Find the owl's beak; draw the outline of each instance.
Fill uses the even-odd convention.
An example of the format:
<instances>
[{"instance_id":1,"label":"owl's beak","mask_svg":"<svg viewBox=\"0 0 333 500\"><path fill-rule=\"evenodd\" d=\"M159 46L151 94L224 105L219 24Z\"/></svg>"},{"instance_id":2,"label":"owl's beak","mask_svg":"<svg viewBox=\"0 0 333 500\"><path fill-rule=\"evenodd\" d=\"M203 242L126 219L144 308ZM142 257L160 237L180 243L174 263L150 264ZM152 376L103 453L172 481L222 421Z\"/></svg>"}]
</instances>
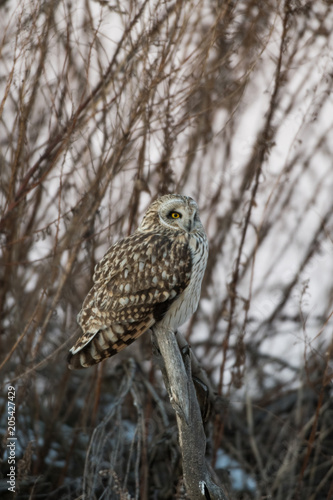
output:
<instances>
[{"instance_id":1,"label":"owl's beak","mask_svg":"<svg viewBox=\"0 0 333 500\"><path fill-rule=\"evenodd\" d=\"M187 232L191 232L191 231L193 227L193 221L191 220L189 220L187 224L186 223L185 227L187 231Z\"/></svg>"},{"instance_id":2,"label":"owl's beak","mask_svg":"<svg viewBox=\"0 0 333 500\"><path fill-rule=\"evenodd\" d=\"M195 227L195 223L194 219L190 218L192 219L190 219L184 224L184 228L187 232L191 232L194 228Z\"/></svg>"}]
</instances>

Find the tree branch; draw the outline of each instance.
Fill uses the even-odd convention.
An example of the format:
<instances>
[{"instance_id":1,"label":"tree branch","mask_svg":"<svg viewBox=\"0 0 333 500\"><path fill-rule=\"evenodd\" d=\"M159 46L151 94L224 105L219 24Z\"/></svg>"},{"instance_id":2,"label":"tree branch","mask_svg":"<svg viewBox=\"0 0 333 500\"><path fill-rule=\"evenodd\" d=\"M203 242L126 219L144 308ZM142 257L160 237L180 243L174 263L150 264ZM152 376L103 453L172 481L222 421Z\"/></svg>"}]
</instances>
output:
<instances>
[{"instance_id":1,"label":"tree branch","mask_svg":"<svg viewBox=\"0 0 333 500\"><path fill-rule=\"evenodd\" d=\"M223 489L212 480L205 457L206 445L206 437L204 431L201 413L192 378L190 351L188 344L184 345L181 354L174 331L163 329L157 327L152 330L153 349L163 376L164 382L168 392L171 403L176 413L177 423L179 434L179 441L183 462L183 472L187 495L192 500L202 499L221 500L229 500Z\"/></svg>"}]
</instances>

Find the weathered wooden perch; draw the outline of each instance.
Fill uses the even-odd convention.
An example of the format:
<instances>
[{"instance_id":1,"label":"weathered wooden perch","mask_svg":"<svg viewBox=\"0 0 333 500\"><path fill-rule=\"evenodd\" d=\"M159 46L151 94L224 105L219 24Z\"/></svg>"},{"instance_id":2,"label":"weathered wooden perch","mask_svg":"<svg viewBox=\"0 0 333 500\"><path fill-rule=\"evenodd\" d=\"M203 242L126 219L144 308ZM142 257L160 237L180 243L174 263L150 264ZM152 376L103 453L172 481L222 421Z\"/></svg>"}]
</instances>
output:
<instances>
[{"instance_id":1,"label":"weathered wooden perch","mask_svg":"<svg viewBox=\"0 0 333 500\"><path fill-rule=\"evenodd\" d=\"M213 481L205 458L206 442L201 413L192 378L190 351L188 344L182 340L182 354L174 332L170 330L154 328L152 336L154 353L161 369L165 385L169 395L171 403L176 413L180 447L182 455L184 481L188 498L195 500L209 499L214 500L230 500L222 488Z\"/></svg>"}]
</instances>

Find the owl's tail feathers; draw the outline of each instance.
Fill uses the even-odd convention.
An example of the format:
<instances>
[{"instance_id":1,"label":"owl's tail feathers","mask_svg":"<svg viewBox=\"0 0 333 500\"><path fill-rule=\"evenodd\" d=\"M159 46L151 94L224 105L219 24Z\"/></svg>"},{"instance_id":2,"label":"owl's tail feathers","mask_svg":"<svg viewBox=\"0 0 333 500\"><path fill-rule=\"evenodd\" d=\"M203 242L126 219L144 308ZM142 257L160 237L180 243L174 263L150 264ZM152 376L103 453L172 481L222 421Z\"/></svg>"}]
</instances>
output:
<instances>
[{"instance_id":1,"label":"owl's tail feathers","mask_svg":"<svg viewBox=\"0 0 333 500\"><path fill-rule=\"evenodd\" d=\"M88 343L83 343L82 348L78 343L70 349L67 360L69 369L78 369L90 367L116 354L128 344L119 339L110 338L106 329L102 330L99 330Z\"/></svg>"},{"instance_id":2,"label":"owl's tail feathers","mask_svg":"<svg viewBox=\"0 0 333 500\"><path fill-rule=\"evenodd\" d=\"M92 362L88 364L87 362L87 358L83 352L82 353L84 357L81 357L81 351L80 353L72 354L70 351L67 357L68 368L71 370L80 369L93 365L95 363L93 359ZM84 364L81 363L83 362Z\"/></svg>"},{"instance_id":3,"label":"owl's tail feathers","mask_svg":"<svg viewBox=\"0 0 333 500\"><path fill-rule=\"evenodd\" d=\"M91 339L88 340L90 334L86 334L78 340L76 344L70 349L67 360L69 369L78 369L90 367L116 354L132 343L135 339L147 330L147 325L145 325L140 328L136 328L129 333L121 334L114 328L109 327L104 329L99 330L95 333L91 334Z\"/></svg>"}]
</instances>

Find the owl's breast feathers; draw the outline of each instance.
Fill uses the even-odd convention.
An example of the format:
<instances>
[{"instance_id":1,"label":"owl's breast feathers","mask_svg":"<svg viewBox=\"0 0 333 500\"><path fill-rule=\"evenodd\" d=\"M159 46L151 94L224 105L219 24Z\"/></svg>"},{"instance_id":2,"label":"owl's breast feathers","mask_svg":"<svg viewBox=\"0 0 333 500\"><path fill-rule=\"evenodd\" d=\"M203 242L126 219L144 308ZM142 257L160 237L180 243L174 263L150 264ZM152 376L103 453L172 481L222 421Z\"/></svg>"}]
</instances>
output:
<instances>
[{"instance_id":1,"label":"owl's breast feathers","mask_svg":"<svg viewBox=\"0 0 333 500\"><path fill-rule=\"evenodd\" d=\"M68 358L69 368L88 367L119 352L156 323L161 321L172 304L190 284L193 261L191 249L189 245L189 237L182 232L169 234L153 232L147 233L137 231L130 236L118 242L111 247L96 267L93 279L94 285L86 297L77 320L84 332L71 349Z\"/></svg>"}]
</instances>

